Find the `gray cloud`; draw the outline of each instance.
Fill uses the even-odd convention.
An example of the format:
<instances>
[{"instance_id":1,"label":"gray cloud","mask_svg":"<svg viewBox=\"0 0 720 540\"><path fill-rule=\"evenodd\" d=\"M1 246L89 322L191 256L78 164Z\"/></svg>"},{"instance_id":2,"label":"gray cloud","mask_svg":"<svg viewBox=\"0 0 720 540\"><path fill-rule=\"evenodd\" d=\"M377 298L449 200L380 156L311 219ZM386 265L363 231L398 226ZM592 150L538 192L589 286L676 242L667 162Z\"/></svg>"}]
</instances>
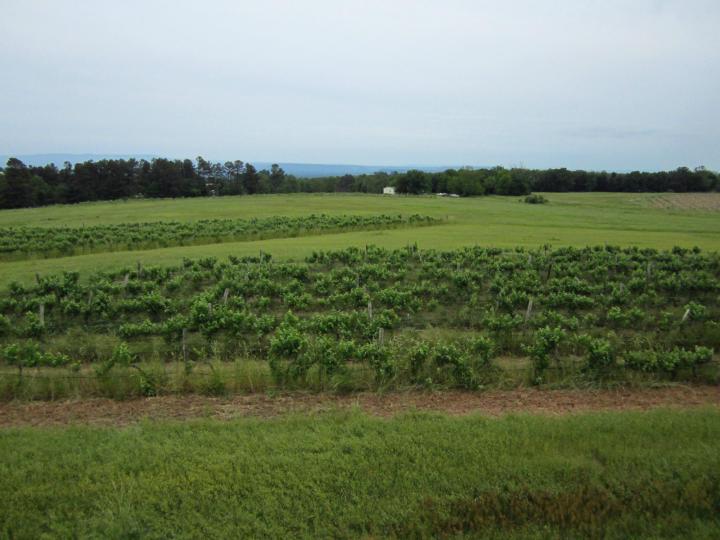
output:
<instances>
[{"instance_id":1,"label":"gray cloud","mask_svg":"<svg viewBox=\"0 0 720 540\"><path fill-rule=\"evenodd\" d=\"M5 0L0 25L0 153L76 152L153 154L309 162L460 164L512 164L617 169L653 169L702 164L720 169L720 31L720 5L716 0L556 1L393 0L213 1Z\"/></svg>"}]
</instances>

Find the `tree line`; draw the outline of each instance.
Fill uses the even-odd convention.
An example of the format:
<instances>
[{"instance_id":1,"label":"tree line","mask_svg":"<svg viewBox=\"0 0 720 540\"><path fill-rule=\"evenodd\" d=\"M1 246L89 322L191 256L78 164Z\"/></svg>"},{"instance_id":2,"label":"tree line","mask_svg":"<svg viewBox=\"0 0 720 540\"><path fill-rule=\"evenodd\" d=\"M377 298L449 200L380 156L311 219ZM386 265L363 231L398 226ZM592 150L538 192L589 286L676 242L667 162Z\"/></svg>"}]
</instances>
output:
<instances>
[{"instance_id":1,"label":"tree line","mask_svg":"<svg viewBox=\"0 0 720 540\"><path fill-rule=\"evenodd\" d=\"M398 193L414 194L431 193L450 193L463 196L498 195L524 195L532 191L565 192L601 191L610 192L695 192L716 191L720 189L720 175L701 166L693 170L683 167L671 171L622 173L559 169L491 168L462 168L430 173L416 170L399 173L378 173L301 179L287 173L277 164L259 171L251 164L239 160L215 163L198 156L195 161L159 158L151 160L113 159L80 162L73 165L67 162L60 168L52 164L41 166L29 166L12 157L0 172L0 208L19 208L64 203L135 198L193 197L199 196L307 192L345 192L382 193L384 187L393 186Z\"/></svg>"}]
</instances>

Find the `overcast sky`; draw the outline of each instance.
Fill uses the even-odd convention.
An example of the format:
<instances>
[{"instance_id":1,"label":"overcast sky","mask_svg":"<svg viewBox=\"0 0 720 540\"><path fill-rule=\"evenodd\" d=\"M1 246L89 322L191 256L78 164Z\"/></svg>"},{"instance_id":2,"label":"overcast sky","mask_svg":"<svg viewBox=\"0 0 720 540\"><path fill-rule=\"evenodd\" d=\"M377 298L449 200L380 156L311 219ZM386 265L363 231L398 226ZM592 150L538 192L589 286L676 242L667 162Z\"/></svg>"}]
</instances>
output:
<instances>
[{"instance_id":1,"label":"overcast sky","mask_svg":"<svg viewBox=\"0 0 720 540\"><path fill-rule=\"evenodd\" d=\"M132 153L184 157L318 163L560 166L594 169L663 169L702 164L720 170L720 1L716 0L467 0L152 1L2 0L0 4L0 154L65 153Z\"/></svg>"}]
</instances>

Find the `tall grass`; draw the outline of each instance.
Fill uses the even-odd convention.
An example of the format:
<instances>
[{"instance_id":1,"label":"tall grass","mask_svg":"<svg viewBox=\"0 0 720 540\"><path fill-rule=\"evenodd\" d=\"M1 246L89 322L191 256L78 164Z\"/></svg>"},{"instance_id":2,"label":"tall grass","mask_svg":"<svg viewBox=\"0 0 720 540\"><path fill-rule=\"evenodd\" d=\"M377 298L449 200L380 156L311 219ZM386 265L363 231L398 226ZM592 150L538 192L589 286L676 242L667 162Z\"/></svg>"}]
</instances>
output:
<instances>
[{"instance_id":1,"label":"tall grass","mask_svg":"<svg viewBox=\"0 0 720 540\"><path fill-rule=\"evenodd\" d=\"M315 365L301 380L276 380L266 360L242 357L231 361L212 360L193 363L189 366L180 361L166 362L158 359L140 362L131 366L115 366L107 373L101 373L99 365L85 364L79 370L47 367L25 368L21 373L14 367L0 367L0 401L23 400L56 400L100 397L121 400L152 396L194 394L215 396L297 390L338 393L420 389L442 390L458 387L452 380L444 381L439 378L419 383L417 377L411 378L409 367L402 364L392 378L379 380L368 365L348 363L341 372L328 375ZM618 368L611 379L599 379L585 371L583 358L565 358L560 366L548 368L543 385L533 383L533 365L527 358L495 358L492 364L484 370L484 378L478 390L509 389L530 386L549 389L626 387L642 388L675 383L665 376ZM687 383L716 384L720 375L717 361L699 368L696 373L684 373L681 380Z\"/></svg>"},{"instance_id":2,"label":"tall grass","mask_svg":"<svg viewBox=\"0 0 720 540\"><path fill-rule=\"evenodd\" d=\"M720 535L720 414L717 410L661 411L646 413L605 413L561 417L512 416L494 420L477 417L454 418L416 413L384 421L354 412L282 417L274 420L243 419L227 422L209 421L145 423L121 429L80 427L8 429L0 432L0 536L8 538L72 537L135 538L291 538L570 537L575 538L716 537Z\"/></svg>"}]
</instances>

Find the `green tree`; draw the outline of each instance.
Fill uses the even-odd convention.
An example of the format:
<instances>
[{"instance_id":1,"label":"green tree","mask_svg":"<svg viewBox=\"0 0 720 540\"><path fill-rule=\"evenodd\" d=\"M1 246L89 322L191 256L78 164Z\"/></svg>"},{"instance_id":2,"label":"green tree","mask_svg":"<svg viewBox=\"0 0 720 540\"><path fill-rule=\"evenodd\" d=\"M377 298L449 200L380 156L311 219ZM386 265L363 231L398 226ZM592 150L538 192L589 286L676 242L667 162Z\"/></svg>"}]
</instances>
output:
<instances>
[{"instance_id":1,"label":"green tree","mask_svg":"<svg viewBox=\"0 0 720 540\"><path fill-rule=\"evenodd\" d=\"M285 177L285 171L276 163L271 165L271 168L269 178L270 186L272 193L278 193Z\"/></svg>"},{"instance_id":2,"label":"green tree","mask_svg":"<svg viewBox=\"0 0 720 540\"><path fill-rule=\"evenodd\" d=\"M251 163L246 163L245 170L242 176L242 181L245 192L249 194L255 194L259 192L259 187L260 179L256 169Z\"/></svg>"},{"instance_id":3,"label":"green tree","mask_svg":"<svg viewBox=\"0 0 720 540\"><path fill-rule=\"evenodd\" d=\"M495 193L502 195L510 195L514 196L519 195L525 195L530 193L530 189L529 182L520 174L514 174L507 170L503 169L499 169L495 174L492 179L495 189Z\"/></svg>"},{"instance_id":4,"label":"green tree","mask_svg":"<svg viewBox=\"0 0 720 540\"><path fill-rule=\"evenodd\" d=\"M399 193L419 194L430 191L430 179L427 174L419 170L413 169L403 174L397 176L396 183L396 188Z\"/></svg>"},{"instance_id":5,"label":"green tree","mask_svg":"<svg viewBox=\"0 0 720 540\"><path fill-rule=\"evenodd\" d=\"M335 187L335 191L340 192L348 192L352 191L355 181L354 175L346 174L338 179Z\"/></svg>"},{"instance_id":6,"label":"green tree","mask_svg":"<svg viewBox=\"0 0 720 540\"><path fill-rule=\"evenodd\" d=\"M30 171L22 161L16 158L9 158L4 172L5 180L4 191L0 195L2 202L4 208L19 208L31 206L35 204L33 196L32 176Z\"/></svg>"}]
</instances>

